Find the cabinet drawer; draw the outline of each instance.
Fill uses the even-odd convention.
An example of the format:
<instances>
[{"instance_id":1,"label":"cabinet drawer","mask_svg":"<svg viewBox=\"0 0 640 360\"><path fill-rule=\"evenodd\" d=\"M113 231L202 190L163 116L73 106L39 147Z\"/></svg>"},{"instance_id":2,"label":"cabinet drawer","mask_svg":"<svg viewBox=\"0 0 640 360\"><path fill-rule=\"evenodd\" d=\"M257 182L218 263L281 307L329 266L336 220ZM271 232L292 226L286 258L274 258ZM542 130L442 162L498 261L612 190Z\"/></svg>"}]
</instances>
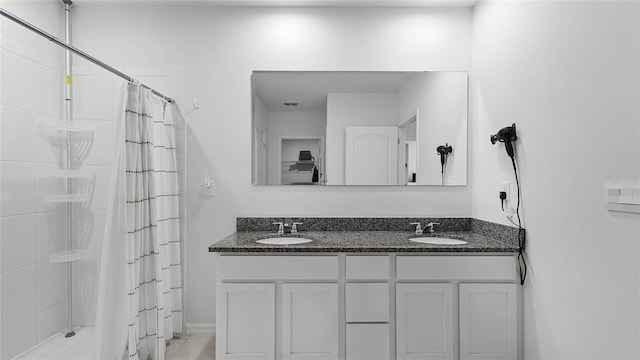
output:
<instances>
[{"instance_id":1,"label":"cabinet drawer","mask_svg":"<svg viewBox=\"0 0 640 360\"><path fill-rule=\"evenodd\" d=\"M390 335L389 324L346 324L346 360L387 360L391 358L390 349Z\"/></svg>"},{"instance_id":2,"label":"cabinet drawer","mask_svg":"<svg viewBox=\"0 0 640 360\"><path fill-rule=\"evenodd\" d=\"M346 307L346 322L388 322L390 309L389 304L389 285L386 283L348 283L345 285Z\"/></svg>"},{"instance_id":3,"label":"cabinet drawer","mask_svg":"<svg viewBox=\"0 0 640 360\"><path fill-rule=\"evenodd\" d=\"M397 280L480 280L503 281L512 281L516 279L516 260L514 256L488 256L397 256Z\"/></svg>"},{"instance_id":4,"label":"cabinet drawer","mask_svg":"<svg viewBox=\"0 0 640 360\"><path fill-rule=\"evenodd\" d=\"M217 264L216 268L218 280L330 280L338 281L338 256L261 256L223 256L217 256Z\"/></svg>"},{"instance_id":5,"label":"cabinet drawer","mask_svg":"<svg viewBox=\"0 0 640 360\"><path fill-rule=\"evenodd\" d=\"M389 256L346 256L346 278L349 280L386 280L389 278L390 268L390 263Z\"/></svg>"}]
</instances>

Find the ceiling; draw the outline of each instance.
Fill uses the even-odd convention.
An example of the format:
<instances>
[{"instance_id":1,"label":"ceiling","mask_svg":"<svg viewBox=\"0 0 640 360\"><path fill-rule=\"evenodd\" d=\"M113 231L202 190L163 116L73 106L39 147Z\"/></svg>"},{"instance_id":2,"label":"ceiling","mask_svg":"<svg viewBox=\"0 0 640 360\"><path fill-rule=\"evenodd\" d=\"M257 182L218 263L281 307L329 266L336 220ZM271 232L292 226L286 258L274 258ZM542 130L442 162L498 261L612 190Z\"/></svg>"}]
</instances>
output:
<instances>
[{"instance_id":1,"label":"ceiling","mask_svg":"<svg viewBox=\"0 0 640 360\"><path fill-rule=\"evenodd\" d=\"M147 3L193 5L205 5L235 7L341 7L473 7L479 0L130 0L126 1L122 0L73 0L74 3Z\"/></svg>"},{"instance_id":2,"label":"ceiling","mask_svg":"<svg viewBox=\"0 0 640 360\"><path fill-rule=\"evenodd\" d=\"M327 93L397 93L409 78L417 74L424 74L424 72L312 72L298 71L294 72L280 71L256 71L252 77L254 93L263 103L268 111L326 111ZM283 101L295 101L300 103L295 107L288 107L283 105Z\"/></svg>"}]
</instances>

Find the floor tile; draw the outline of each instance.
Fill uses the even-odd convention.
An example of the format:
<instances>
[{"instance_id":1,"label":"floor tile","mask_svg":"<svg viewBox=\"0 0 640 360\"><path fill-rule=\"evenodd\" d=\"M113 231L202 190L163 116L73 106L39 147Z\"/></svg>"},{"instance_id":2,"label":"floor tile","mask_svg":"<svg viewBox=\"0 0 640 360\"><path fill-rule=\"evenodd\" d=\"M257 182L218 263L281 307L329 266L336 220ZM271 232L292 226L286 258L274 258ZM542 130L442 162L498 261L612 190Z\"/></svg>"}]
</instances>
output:
<instances>
[{"instance_id":1,"label":"floor tile","mask_svg":"<svg viewBox=\"0 0 640 360\"><path fill-rule=\"evenodd\" d=\"M213 360L215 356L215 338L210 336L198 336L194 335L188 337L184 343L170 360Z\"/></svg>"}]
</instances>

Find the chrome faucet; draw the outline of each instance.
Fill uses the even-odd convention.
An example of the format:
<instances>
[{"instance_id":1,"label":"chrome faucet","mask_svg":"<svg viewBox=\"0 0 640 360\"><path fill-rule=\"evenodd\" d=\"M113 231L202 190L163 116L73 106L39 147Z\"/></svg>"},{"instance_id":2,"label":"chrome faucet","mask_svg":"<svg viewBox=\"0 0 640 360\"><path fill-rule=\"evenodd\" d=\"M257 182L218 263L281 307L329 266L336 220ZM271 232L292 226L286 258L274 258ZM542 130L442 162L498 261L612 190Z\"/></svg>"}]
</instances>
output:
<instances>
[{"instance_id":1,"label":"chrome faucet","mask_svg":"<svg viewBox=\"0 0 640 360\"><path fill-rule=\"evenodd\" d=\"M297 225L301 225L304 223L298 222L292 222L291 227L291 232L292 234L296 234L298 232Z\"/></svg>"},{"instance_id":2,"label":"chrome faucet","mask_svg":"<svg viewBox=\"0 0 640 360\"><path fill-rule=\"evenodd\" d=\"M283 235L284 233L284 223L282 222L274 222L273 225L278 225L278 228L277 235Z\"/></svg>"},{"instance_id":3,"label":"chrome faucet","mask_svg":"<svg viewBox=\"0 0 640 360\"><path fill-rule=\"evenodd\" d=\"M414 225L416 225L415 232L416 235L421 235L423 232L423 230L420 222L414 222L409 224Z\"/></svg>"},{"instance_id":4,"label":"chrome faucet","mask_svg":"<svg viewBox=\"0 0 640 360\"><path fill-rule=\"evenodd\" d=\"M440 223L432 222L430 222L425 225L425 229L429 232L427 233L433 233L434 231L434 225L440 225Z\"/></svg>"}]
</instances>

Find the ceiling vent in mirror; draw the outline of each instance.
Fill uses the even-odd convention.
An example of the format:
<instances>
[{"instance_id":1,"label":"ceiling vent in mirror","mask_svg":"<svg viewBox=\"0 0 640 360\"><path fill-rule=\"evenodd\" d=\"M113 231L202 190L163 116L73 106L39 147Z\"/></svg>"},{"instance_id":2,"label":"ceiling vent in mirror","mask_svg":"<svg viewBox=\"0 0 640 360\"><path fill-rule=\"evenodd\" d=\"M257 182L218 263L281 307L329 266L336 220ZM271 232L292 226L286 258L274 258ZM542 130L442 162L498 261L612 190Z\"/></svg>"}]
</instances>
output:
<instances>
[{"instance_id":1,"label":"ceiling vent in mirror","mask_svg":"<svg viewBox=\"0 0 640 360\"><path fill-rule=\"evenodd\" d=\"M299 105L299 102L297 101L283 101L282 104L286 107L295 107Z\"/></svg>"}]
</instances>

